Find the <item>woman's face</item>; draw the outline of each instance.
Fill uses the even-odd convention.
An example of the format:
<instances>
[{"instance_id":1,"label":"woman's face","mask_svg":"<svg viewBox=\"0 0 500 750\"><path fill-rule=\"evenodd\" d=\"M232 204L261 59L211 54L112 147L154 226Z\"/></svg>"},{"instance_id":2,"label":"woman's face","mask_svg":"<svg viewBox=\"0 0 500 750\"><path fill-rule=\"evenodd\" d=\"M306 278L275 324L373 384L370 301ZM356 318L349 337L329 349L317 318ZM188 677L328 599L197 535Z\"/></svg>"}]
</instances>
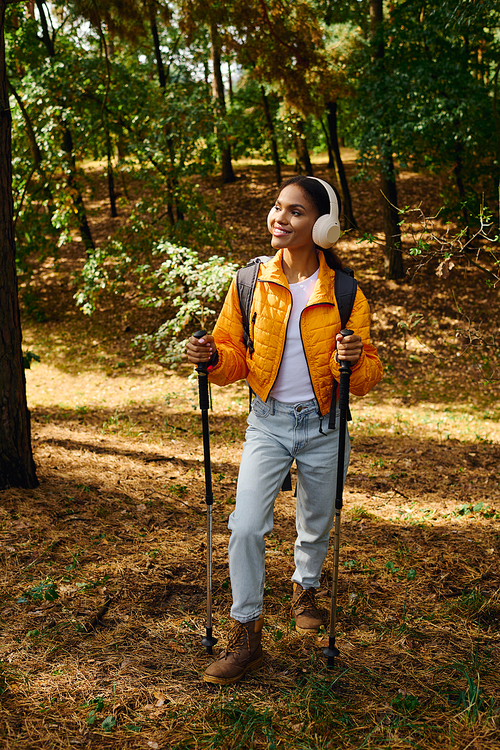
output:
<instances>
[{"instance_id":1,"label":"woman's face","mask_svg":"<svg viewBox=\"0 0 500 750\"><path fill-rule=\"evenodd\" d=\"M312 229L319 215L317 210L305 193L296 185L292 184L285 187L279 195L278 199L268 215L268 228L272 235L271 246L276 249L286 248L291 249L306 249L311 250L315 247L312 238Z\"/></svg>"}]
</instances>

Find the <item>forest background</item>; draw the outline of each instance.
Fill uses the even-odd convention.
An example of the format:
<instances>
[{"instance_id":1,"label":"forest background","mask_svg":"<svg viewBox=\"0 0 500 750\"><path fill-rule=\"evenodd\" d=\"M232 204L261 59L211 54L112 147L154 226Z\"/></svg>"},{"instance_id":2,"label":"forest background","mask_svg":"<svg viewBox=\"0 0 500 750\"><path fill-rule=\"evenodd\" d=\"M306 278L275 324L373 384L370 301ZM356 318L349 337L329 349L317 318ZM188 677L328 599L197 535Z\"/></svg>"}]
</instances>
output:
<instances>
[{"instance_id":1,"label":"forest background","mask_svg":"<svg viewBox=\"0 0 500 750\"><path fill-rule=\"evenodd\" d=\"M0 735L6 747L120 746L125 747L494 747L498 725L499 503L498 207L500 166L499 72L499 10L494 0L286 2L168 2L133 0L55 2L1 2L5 44L2 74L5 104L1 121L2 165L12 164L12 203L8 170L2 181L2 244L0 285L2 418L0 448L3 602L0 662ZM344 234L338 248L373 305L373 336L385 365L385 382L353 410L353 458L343 534L343 659L333 675L323 668L321 652L300 642L289 627L286 577L293 551L293 498L282 494L274 533L268 541L268 665L263 676L226 695L197 682L205 660L198 643L203 629L203 486L195 383L183 361L184 337L197 328L212 326L235 268L267 249L265 218L280 180L298 171L332 180L342 194ZM243 387L213 393L214 476L221 506L215 518L217 631L227 618L226 518L232 504L247 403ZM24 367L29 369L27 390L34 435L26 407ZM329 571L325 572L323 595L328 609Z\"/></svg>"}]
</instances>

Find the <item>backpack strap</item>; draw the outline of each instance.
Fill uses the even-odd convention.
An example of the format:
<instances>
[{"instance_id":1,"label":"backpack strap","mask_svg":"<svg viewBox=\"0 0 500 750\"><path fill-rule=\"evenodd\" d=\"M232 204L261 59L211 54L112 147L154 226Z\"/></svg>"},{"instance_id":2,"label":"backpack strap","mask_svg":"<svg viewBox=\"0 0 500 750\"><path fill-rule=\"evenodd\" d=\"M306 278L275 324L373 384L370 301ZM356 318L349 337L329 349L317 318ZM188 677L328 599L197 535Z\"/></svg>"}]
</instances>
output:
<instances>
[{"instance_id":1,"label":"backpack strap","mask_svg":"<svg viewBox=\"0 0 500 750\"><path fill-rule=\"evenodd\" d=\"M259 272L260 264L265 262L270 259L270 256L259 256L250 260L245 267L238 270L236 276L237 289L242 317L242 323L244 332L243 339L245 346L249 351L251 357L254 351L253 342L250 336L250 315L254 292Z\"/></svg>"},{"instance_id":2,"label":"backpack strap","mask_svg":"<svg viewBox=\"0 0 500 750\"><path fill-rule=\"evenodd\" d=\"M357 291L357 282L354 276L352 269L346 267L341 271L336 270L334 284L334 292L341 320L341 330L346 327L352 311ZM333 379L332 397L331 404L329 421L328 428L334 430L336 422L337 381ZM350 421L352 417L349 410L347 419Z\"/></svg>"},{"instance_id":3,"label":"backpack strap","mask_svg":"<svg viewBox=\"0 0 500 750\"><path fill-rule=\"evenodd\" d=\"M335 271L334 291L336 300L339 310L341 321L341 329L346 328L349 319L353 308L357 290L357 283L352 269L346 267L341 271Z\"/></svg>"},{"instance_id":4,"label":"backpack strap","mask_svg":"<svg viewBox=\"0 0 500 750\"><path fill-rule=\"evenodd\" d=\"M250 260L245 267L238 270L236 276L237 289L242 317L242 323L244 332L243 336L244 344L249 350L251 357L254 351L253 342L250 335L250 316L255 287L258 279L260 264L265 262L270 259L270 256L259 256ZM291 475L289 471L282 484L281 491L292 491L292 486ZM251 410L253 393L249 385L249 413Z\"/></svg>"}]
</instances>

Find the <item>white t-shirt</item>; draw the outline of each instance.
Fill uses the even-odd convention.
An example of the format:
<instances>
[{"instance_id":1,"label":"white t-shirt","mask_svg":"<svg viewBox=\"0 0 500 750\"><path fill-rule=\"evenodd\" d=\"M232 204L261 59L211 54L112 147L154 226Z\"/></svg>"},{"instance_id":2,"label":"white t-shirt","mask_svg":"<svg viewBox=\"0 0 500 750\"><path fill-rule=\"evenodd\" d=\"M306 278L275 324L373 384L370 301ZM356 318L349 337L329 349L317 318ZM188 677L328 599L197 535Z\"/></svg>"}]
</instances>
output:
<instances>
[{"instance_id":1,"label":"white t-shirt","mask_svg":"<svg viewBox=\"0 0 500 750\"><path fill-rule=\"evenodd\" d=\"M284 403L296 403L309 400L315 397L303 348L300 332L300 317L313 292L319 273L319 268L314 274L303 281L289 285L292 296L292 307L289 319L283 355L277 378L270 394L275 399Z\"/></svg>"}]
</instances>

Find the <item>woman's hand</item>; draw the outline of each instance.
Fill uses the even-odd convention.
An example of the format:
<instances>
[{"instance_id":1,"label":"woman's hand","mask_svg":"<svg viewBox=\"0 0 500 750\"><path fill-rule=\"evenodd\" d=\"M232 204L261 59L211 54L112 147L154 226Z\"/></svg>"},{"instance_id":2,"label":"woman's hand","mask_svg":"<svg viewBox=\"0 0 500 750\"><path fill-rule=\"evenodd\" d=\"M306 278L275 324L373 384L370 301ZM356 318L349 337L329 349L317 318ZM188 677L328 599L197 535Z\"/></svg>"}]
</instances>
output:
<instances>
[{"instance_id":1,"label":"woman's hand","mask_svg":"<svg viewBox=\"0 0 500 750\"><path fill-rule=\"evenodd\" d=\"M355 365L359 360L363 351L363 345L361 337L355 334L343 337L339 332L336 337L337 347L337 356L338 360L344 360L350 362L351 366Z\"/></svg>"},{"instance_id":2,"label":"woman's hand","mask_svg":"<svg viewBox=\"0 0 500 750\"><path fill-rule=\"evenodd\" d=\"M211 334L206 334L200 339L198 339L193 336L190 337L187 344L186 349L188 360L191 364L197 365L201 363L205 363L209 361L217 350L216 347L214 338Z\"/></svg>"}]
</instances>

